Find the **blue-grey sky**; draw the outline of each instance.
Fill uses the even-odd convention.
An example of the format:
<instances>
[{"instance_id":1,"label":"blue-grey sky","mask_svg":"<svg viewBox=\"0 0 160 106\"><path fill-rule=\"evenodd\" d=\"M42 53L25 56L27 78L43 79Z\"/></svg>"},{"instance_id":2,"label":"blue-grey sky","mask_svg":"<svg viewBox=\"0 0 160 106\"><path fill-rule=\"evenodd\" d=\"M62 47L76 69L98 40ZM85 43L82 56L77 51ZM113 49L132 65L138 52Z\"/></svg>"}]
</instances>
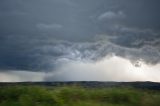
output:
<instances>
[{"instance_id":1,"label":"blue-grey sky","mask_svg":"<svg viewBox=\"0 0 160 106\"><path fill-rule=\"evenodd\" d=\"M143 63L143 65L137 68L142 71L141 67L145 66L145 70L143 67L143 71L148 70L156 76L159 70L160 58L160 1L158 0L13 0L1 0L0 3L0 77L0 81L39 81L72 80L114 80L118 81L143 80L160 81L160 79L151 79L155 76L150 76L143 78L146 73L142 76L136 74L133 78L129 79L130 75L132 75L125 72L127 67L123 64L133 64L129 67L136 66L137 62ZM138 70L133 67L132 69L128 68L128 70ZM119 75L124 70L125 75ZM119 80L113 76L118 75ZM118 69L114 68L117 64ZM114 63L115 59L118 63ZM107 76L103 76L105 72ZM88 78L93 75L95 77ZM102 62L107 61L106 64ZM95 67L92 66L99 64ZM104 68L99 68L102 67L107 66ZM91 67L93 68L85 68L87 67Z\"/></svg>"}]
</instances>

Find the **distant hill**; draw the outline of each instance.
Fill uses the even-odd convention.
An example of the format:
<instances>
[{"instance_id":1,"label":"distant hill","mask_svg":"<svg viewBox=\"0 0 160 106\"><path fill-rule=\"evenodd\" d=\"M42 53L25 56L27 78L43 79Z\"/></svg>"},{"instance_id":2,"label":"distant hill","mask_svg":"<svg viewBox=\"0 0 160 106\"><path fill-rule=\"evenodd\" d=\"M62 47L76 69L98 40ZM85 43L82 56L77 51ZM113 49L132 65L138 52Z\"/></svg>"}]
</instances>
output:
<instances>
[{"instance_id":1,"label":"distant hill","mask_svg":"<svg viewBox=\"0 0 160 106\"><path fill-rule=\"evenodd\" d=\"M85 87L90 87L94 88L99 87L97 88L101 87L99 88L104 87L126 87L124 86L128 87L126 86L132 87L146 89L160 90L160 83L156 82L106 82L90 81L66 81L62 82L11 82L3 83L5 82L0 82L0 87L5 86L23 85L33 85L48 86L53 86L57 87L55 86L71 85L79 85Z\"/></svg>"}]
</instances>

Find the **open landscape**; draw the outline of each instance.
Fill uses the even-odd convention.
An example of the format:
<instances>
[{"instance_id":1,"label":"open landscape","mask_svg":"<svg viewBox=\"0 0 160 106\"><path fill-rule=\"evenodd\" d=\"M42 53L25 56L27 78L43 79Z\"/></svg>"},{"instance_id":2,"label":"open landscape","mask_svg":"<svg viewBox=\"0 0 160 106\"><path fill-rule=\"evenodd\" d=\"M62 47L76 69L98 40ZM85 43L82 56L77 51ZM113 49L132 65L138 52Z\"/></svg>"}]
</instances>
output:
<instances>
[{"instance_id":1,"label":"open landscape","mask_svg":"<svg viewBox=\"0 0 160 106\"><path fill-rule=\"evenodd\" d=\"M0 106L160 106L160 10L160 0L0 0Z\"/></svg>"},{"instance_id":2,"label":"open landscape","mask_svg":"<svg viewBox=\"0 0 160 106\"><path fill-rule=\"evenodd\" d=\"M0 106L159 106L160 102L160 85L159 83L147 82L45 82L24 82L26 83L20 82L22 83L1 83L0 86Z\"/></svg>"}]
</instances>

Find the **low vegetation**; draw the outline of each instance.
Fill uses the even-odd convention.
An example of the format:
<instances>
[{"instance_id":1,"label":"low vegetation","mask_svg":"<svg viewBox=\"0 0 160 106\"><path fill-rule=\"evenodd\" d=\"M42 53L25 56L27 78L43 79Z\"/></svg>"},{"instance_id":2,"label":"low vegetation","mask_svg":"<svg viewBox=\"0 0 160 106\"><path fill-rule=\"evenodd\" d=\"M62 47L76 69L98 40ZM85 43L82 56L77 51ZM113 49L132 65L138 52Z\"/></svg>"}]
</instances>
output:
<instances>
[{"instance_id":1,"label":"low vegetation","mask_svg":"<svg viewBox=\"0 0 160 106\"><path fill-rule=\"evenodd\" d=\"M159 106L160 102L160 91L149 90L145 90L125 87L109 88L85 88L78 86L73 86L53 87L33 86L22 86L18 85L16 86L10 86L0 87L0 106Z\"/></svg>"}]
</instances>

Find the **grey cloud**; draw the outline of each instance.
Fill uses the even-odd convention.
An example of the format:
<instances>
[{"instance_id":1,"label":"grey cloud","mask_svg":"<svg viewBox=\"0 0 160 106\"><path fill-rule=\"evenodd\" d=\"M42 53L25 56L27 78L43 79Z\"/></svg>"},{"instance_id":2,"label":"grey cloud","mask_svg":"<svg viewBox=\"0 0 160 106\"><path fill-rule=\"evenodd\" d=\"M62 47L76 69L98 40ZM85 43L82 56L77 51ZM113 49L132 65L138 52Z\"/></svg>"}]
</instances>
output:
<instances>
[{"instance_id":1,"label":"grey cloud","mask_svg":"<svg viewBox=\"0 0 160 106\"><path fill-rule=\"evenodd\" d=\"M45 75L45 73L39 72L31 72L23 70L19 71L15 70L2 71L1 69L0 74L0 81L3 82L21 82L25 81L23 82L28 81L44 81Z\"/></svg>"},{"instance_id":2,"label":"grey cloud","mask_svg":"<svg viewBox=\"0 0 160 106\"><path fill-rule=\"evenodd\" d=\"M13 10L9 12L1 12L0 15L1 17L8 16L21 16L26 15L26 13L22 11L17 10Z\"/></svg>"},{"instance_id":3,"label":"grey cloud","mask_svg":"<svg viewBox=\"0 0 160 106\"><path fill-rule=\"evenodd\" d=\"M62 65L61 66L56 68L55 71L51 72L50 72L46 75L44 80L47 81L160 81L159 76L159 70L160 64L154 65L156 66L149 65L149 66L142 62L141 63L141 67L137 67L135 66L127 59L122 58L117 56L111 56L113 57L106 56L108 57L104 57L103 60L98 61L94 62L90 62L74 61L69 61L66 63L62 63Z\"/></svg>"},{"instance_id":4,"label":"grey cloud","mask_svg":"<svg viewBox=\"0 0 160 106\"><path fill-rule=\"evenodd\" d=\"M92 41L88 42L74 42L63 40L58 40L51 38L43 37L39 36L39 38L38 39L33 37L29 38L24 36L12 36L5 38L7 40L3 40L3 46L5 43L6 47L1 47L0 57L1 56L0 64L1 68L6 69L11 69L36 71L40 70L43 71L43 70L47 71L54 70L55 67L61 64L61 62L66 62L67 60L82 61L97 61L102 59L107 55L109 55L114 54L118 56L127 58L131 60L131 61L135 61L141 58L142 59L148 63L155 64L159 62L160 62L159 45L155 46L151 44L143 43L141 45L137 43L139 38L140 37L136 37L133 39L127 34L125 35L120 35L111 37L108 37L104 35L99 40L98 38L100 35ZM123 39L123 37L124 36L124 38L129 38L132 40ZM154 42L154 41L155 40L150 40L150 42ZM20 39L18 41L18 43L16 39ZM142 35L141 33L137 35ZM126 44L127 42L128 40L128 44ZM139 41L140 43L143 41Z\"/></svg>"},{"instance_id":5,"label":"grey cloud","mask_svg":"<svg viewBox=\"0 0 160 106\"><path fill-rule=\"evenodd\" d=\"M115 54L115 55L127 58L133 61L135 61L139 59L142 59L148 63L154 64L159 62L160 58L159 50L151 46L145 46L137 48L130 48L114 44L115 43L111 43L109 39L104 39L106 40L102 40L94 42L89 42L79 43L69 42L63 41L65 42L58 43L53 46L54 45L46 45L44 49L42 50L45 52L39 52L43 54L40 55L44 55L53 57L55 56L56 62L60 61L61 59L64 60L68 60L87 61L95 61L100 60L107 55ZM56 53L57 55L52 55Z\"/></svg>"},{"instance_id":6,"label":"grey cloud","mask_svg":"<svg viewBox=\"0 0 160 106\"><path fill-rule=\"evenodd\" d=\"M140 29L127 27L123 26L118 26L120 27L113 27L113 30L115 30L115 36L118 36L112 41L115 43L119 45L134 48L140 48L147 45L150 46L154 47L153 48L157 47L157 50L159 50L159 45L160 41L159 43L160 39L159 41L160 32L158 31L157 31L150 29Z\"/></svg>"},{"instance_id":7,"label":"grey cloud","mask_svg":"<svg viewBox=\"0 0 160 106\"><path fill-rule=\"evenodd\" d=\"M98 20L105 20L109 19L110 20L115 19L124 18L125 17L125 13L124 15L123 11L114 12L112 11L108 11L104 13L99 16L98 15Z\"/></svg>"},{"instance_id":8,"label":"grey cloud","mask_svg":"<svg viewBox=\"0 0 160 106\"><path fill-rule=\"evenodd\" d=\"M39 23L41 24L37 24L37 28L38 28L42 30L57 30L62 28L63 26L60 24L47 24Z\"/></svg>"},{"instance_id":9,"label":"grey cloud","mask_svg":"<svg viewBox=\"0 0 160 106\"><path fill-rule=\"evenodd\" d=\"M122 57L135 61L142 58L145 62L155 64L160 62L160 48L160 35L159 28L160 22L159 7L159 1L141 0L138 1L128 0L115 1L111 0L42 0L38 0L30 1L18 0L12 1L6 0L2 0L0 3L0 62L0 69L9 70L13 70L44 71L49 71L53 70L63 62L65 63L72 60L75 61L97 61L103 59L106 55L110 55L114 54L120 57ZM102 39L98 38L103 35Z\"/></svg>"}]
</instances>

